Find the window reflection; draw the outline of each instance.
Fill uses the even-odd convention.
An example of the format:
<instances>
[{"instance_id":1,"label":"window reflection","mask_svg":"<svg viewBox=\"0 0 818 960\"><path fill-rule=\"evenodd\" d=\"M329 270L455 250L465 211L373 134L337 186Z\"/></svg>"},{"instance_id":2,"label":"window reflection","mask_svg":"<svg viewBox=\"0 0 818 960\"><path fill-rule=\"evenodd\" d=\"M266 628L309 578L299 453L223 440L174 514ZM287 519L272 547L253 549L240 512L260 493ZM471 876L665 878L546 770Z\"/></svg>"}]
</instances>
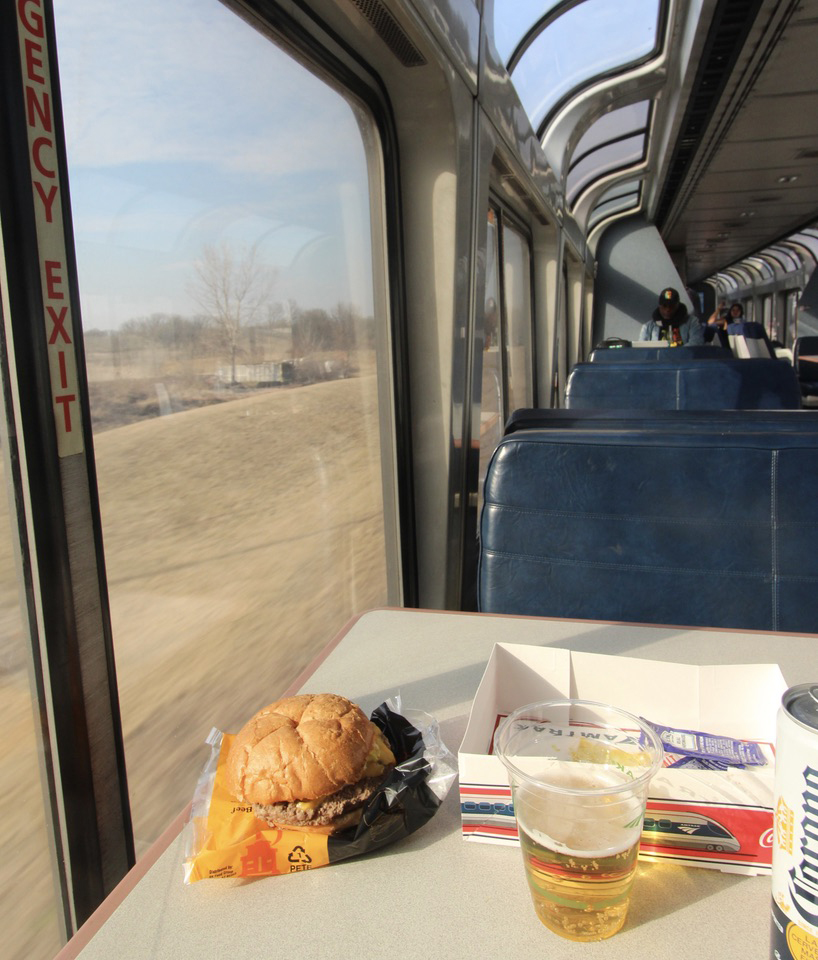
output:
<instances>
[{"instance_id":1,"label":"window reflection","mask_svg":"<svg viewBox=\"0 0 818 960\"><path fill-rule=\"evenodd\" d=\"M389 424L378 397L388 394L385 305L373 295L372 253L370 187L378 161L366 152L378 139L362 112L215 0L145 0L138 9L76 0L57 0L56 15L92 419L127 766L138 855L191 799L210 727L234 731L256 709L275 699L351 615L370 607L399 602L395 556L388 557L382 463L389 463Z\"/></svg>"},{"instance_id":2,"label":"window reflection","mask_svg":"<svg viewBox=\"0 0 818 960\"><path fill-rule=\"evenodd\" d=\"M15 517L10 516L5 465L0 461L0 624L0 722L3 732L3 757L0 769L0 847L3 852L0 869L0 927L3 931L3 955L11 960L44 960L53 956L61 946L62 917L50 837L50 810L46 811L45 792L41 787L41 739L38 727L38 710L32 694L29 642L20 612L14 541L17 537Z\"/></svg>"}]
</instances>

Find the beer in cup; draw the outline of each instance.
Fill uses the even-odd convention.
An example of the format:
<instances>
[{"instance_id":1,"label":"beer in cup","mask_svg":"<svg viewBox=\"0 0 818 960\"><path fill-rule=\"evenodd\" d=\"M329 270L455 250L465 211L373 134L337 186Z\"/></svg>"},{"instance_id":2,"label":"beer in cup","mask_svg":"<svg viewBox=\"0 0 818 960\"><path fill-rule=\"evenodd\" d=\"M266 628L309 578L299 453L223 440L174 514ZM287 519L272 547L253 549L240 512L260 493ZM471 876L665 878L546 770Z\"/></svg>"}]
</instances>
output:
<instances>
[{"instance_id":1,"label":"beer in cup","mask_svg":"<svg viewBox=\"0 0 818 960\"><path fill-rule=\"evenodd\" d=\"M636 717L614 707L589 701L563 700L531 704L517 710L503 721L495 737L495 750L508 771L527 880L538 917L551 930L573 941L594 941L613 936L625 922L635 871L649 783L661 763L663 748L655 732Z\"/></svg>"}]
</instances>

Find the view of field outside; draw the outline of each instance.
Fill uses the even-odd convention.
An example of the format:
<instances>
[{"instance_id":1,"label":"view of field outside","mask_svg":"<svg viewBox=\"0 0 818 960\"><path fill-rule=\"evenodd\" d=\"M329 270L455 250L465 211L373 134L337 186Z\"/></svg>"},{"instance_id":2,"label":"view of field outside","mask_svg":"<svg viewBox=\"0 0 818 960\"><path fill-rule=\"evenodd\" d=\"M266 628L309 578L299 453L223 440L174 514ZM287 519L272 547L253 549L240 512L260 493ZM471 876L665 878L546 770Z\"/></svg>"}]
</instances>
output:
<instances>
[{"instance_id":1,"label":"view of field outside","mask_svg":"<svg viewBox=\"0 0 818 960\"><path fill-rule=\"evenodd\" d=\"M378 417L372 351L361 351L355 375L337 380L267 388L229 387L202 389L209 378L134 378L108 381L111 395L119 397L125 388L138 398L159 387L166 403L184 410L94 434L106 559L135 834L139 848L152 841L189 799L205 753L204 740L212 726L233 731L254 711L276 697L354 612L387 601ZM106 394L106 381L94 381L98 400ZM184 409L196 397L206 406Z\"/></svg>"},{"instance_id":2,"label":"view of field outside","mask_svg":"<svg viewBox=\"0 0 818 960\"><path fill-rule=\"evenodd\" d=\"M138 9L97 0L54 0L81 312L114 647L137 856L191 800L211 727L234 731L257 709L276 698L354 613L396 600L396 557L387 557L387 530L397 524L383 484L391 469L386 307L373 293L371 223L383 221L370 210L371 171L380 169L376 134L356 107L216 0L143 0ZM0 793L3 846L1 921L12 960L47 960L59 948L58 912L37 759L38 747L11 545L15 534L3 499L0 503L0 712L6 725Z\"/></svg>"},{"instance_id":3,"label":"view of field outside","mask_svg":"<svg viewBox=\"0 0 818 960\"><path fill-rule=\"evenodd\" d=\"M94 434L130 792L138 854L143 851L190 799L207 752L204 741L212 726L234 732L254 711L279 695L308 661L356 611L387 602L376 391L371 351L361 351L358 375L335 381L253 389L203 388L211 378L127 376L94 381L95 403L106 429ZM20 906L3 897L3 928L14 932L13 957L47 956L49 951L31 948L46 939L54 953L59 945L51 868L47 853L26 653L20 624L6 498L0 500L3 643L0 706L6 733L0 787L0 821L4 835L3 886L25 888L26 923L21 923ZM128 420L150 406L158 386L164 399L183 411L160 417L142 412L137 421L114 427L115 412L127 394L134 400ZM89 356L89 372L106 369L104 354Z\"/></svg>"}]
</instances>

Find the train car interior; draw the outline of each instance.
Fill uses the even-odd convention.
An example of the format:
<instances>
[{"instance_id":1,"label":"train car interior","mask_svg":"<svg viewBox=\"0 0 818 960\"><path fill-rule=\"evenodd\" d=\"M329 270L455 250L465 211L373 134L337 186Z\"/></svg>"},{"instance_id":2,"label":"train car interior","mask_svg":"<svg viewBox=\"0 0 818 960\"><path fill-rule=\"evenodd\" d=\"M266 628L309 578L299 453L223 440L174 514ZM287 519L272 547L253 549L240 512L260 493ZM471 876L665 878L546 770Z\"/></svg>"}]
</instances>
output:
<instances>
[{"instance_id":1,"label":"train car interior","mask_svg":"<svg viewBox=\"0 0 818 960\"><path fill-rule=\"evenodd\" d=\"M818 448L818 0L147 0L125 5L95 0L17 0L0 4L0 444L5 488L0 545L0 705L7 732L0 797L4 859L0 919L11 960L79 956L75 935L189 805L209 729L236 730L251 712L290 689L350 619L381 607L817 634L812 467Z\"/></svg>"}]
</instances>

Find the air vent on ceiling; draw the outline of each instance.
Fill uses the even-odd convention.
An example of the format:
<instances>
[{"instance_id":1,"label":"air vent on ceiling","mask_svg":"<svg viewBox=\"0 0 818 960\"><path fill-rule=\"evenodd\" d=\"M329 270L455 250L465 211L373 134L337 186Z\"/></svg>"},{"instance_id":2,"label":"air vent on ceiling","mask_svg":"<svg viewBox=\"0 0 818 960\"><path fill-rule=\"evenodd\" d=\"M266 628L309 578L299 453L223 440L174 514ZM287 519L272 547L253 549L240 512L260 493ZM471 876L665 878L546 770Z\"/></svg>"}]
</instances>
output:
<instances>
[{"instance_id":1,"label":"air vent on ceiling","mask_svg":"<svg viewBox=\"0 0 818 960\"><path fill-rule=\"evenodd\" d=\"M702 54L691 94L676 144L656 215L657 226L662 229L688 173L691 163L714 112L731 72L741 53L743 45L761 7L762 0L718 0L707 42Z\"/></svg>"},{"instance_id":2,"label":"air vent on ceiling","mask_svg":"<svg viewBox=\"0 0 818 960\"><path fill-rule=\"evenodd\" d=\"M402 64L407 67L421 66L427 63L425 59L406 34L385 6L378 0L350 0Z\"/></svg>"}]
</instances>

